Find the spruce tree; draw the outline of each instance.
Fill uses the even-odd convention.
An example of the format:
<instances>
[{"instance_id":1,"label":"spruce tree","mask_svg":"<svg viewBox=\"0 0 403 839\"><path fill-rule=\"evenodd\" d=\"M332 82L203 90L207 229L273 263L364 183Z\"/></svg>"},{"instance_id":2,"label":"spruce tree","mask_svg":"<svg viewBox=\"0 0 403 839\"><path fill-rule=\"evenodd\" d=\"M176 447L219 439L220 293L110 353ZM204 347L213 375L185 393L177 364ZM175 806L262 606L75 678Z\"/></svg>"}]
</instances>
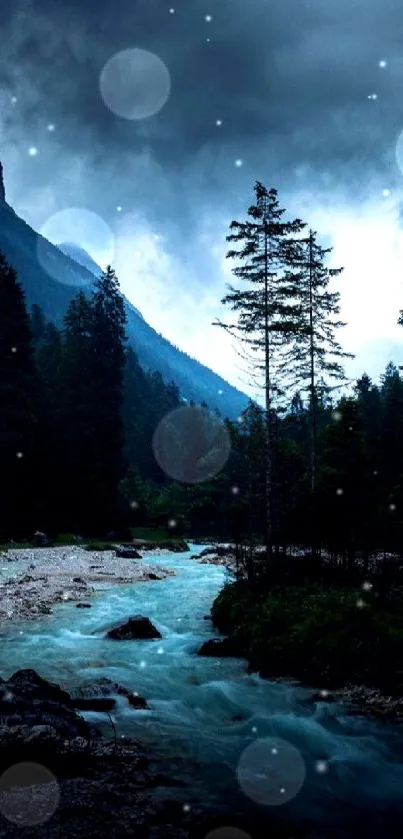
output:
<instances>
[{"instance_id":1,"label":"spruce tree","mask_svg":"<svg viewBox=\"0 0 403 839\"><path fill-rule=\"evenodd\" d=\"M94 410L92 367L92 314L91 305L84 293L80 291L70 304L64 317L63 344L60 374L59 414L60 418L60 446L63 480L61 489L63 497L64 527L70 530L78 530L84 532L87 519L91 517L91 492L93 481L92 459Z\"/></svg>"},{"instance_id":2,"label":"spruce tree","mask_svg":"<svg viewBox=\"0 0 403 839\"><path fill-rule=\"evenodd\" d=\"M228 285L229 293L220 301L239 314L237 323L230 325L217 320L215 324L225 329L239 341L243 350L240 355L264 378L265 412L265 538L267 562L271 561L273 542L273 489L272 466L273 457L272 412L273 397L281 395L281 384L276 376L280 349L295 330L298 319L298 305L294 299L294 264L296 260L296 236L305 226L301 220L282 221L285 210L280 208L275 188L268 190L259 181L255 185L256 203L247 211L251 219L244 222L233 221L230 226L231 232L226 241L241 242L241 250L229 250L227 257L242 262L233 269L233 274L248 284L244 290Z\"/></svg>"},{"instance_id":3,"label":"spruce tree","mask_svg":"<svg viewBox=\"0 0 403 839\"><path fill-rule=\"evenodd\" d=\"M119 483L124 476L125 466L123 451L123 425L121 417L123 398L124 371L126 355L126 313L118 279L113 268L108 266L96 283L91 302L91 384L92 434L91 451L93 474L93 483L91 493L91 504L94 515L93 526L101 528L113 526L117 513Z\"/></svg>"},{"instance_id":4,"label":"spruce tree","mask_svg":"<svg viewBox=\"0 0 403 839\"><path fill-rule=\"evenodd\" d=\"M329 289L330 280L340 275L343 269L328 268L325 264L325 258L332 252L332 248L323 249L317 242L317 233L310 229L308 237L299 241L299 254L297 261L299 272L294 290L295 298L300 302L300 320L291 343L284 355L281 365L281 371L290 388L298 387L299 392L308 394L310 418L310 473L311 491L315 491L316 475L318 410L321 400L328 388L328 380L336 380L341 383L346 381L346 376L342 365L338 359L355 357L350 353L344 352L335 335L336 331L347 324L337 319L340 309L340 293Z\"/></svg>"}]
</instances>

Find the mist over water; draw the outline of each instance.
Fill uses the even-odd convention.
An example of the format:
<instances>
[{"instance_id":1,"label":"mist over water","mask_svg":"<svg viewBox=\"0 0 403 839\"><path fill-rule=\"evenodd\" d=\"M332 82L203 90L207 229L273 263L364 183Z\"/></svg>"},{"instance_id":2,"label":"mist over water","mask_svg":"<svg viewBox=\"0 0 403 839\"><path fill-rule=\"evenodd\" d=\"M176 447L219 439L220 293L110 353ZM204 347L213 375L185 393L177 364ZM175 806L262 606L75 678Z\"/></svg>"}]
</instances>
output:
<instances>
[{"instance_id":1,"label":"mist over water","mask_svg":"<svg viewBox=\"0 0 403 839\"><path fill-rule=\"evenodd\" d=\"M388 837L403 826L403 738L398 727L381 725L366 718L344 716L340 705L306 702L310 690L292 682L270 682L248 673L245 660L198 657L195 653L203 641L215 634L210 621L204 619L228 575L224 567L190 562L188 553L162 555L146 559L147 563L174 569L177 575L163 580L109 588L102 584L90 610L77 610L74 604L64 603L47 620L15 625L3 631L0 673L6 678L18 669L30 667L68 690L106 676L146 697L149 710L133 710L121 696L112 715L118 736L132 736L147 746L150 754L178 760L178 766L197 767L198 778L206 792L206 806L210 799L226 802L233 812L250 814L254 820L300 818L326 825L326 836L358 835L379 836L379 830L388 830ZM147 615L164 636L156 641L111 641L102 637L110 626L135 614ZM83 716L97 723L109 737L112 728L105 714L87 713ZM192 553L200 553L202 546L191 546Z\"/></svg>"}]
</instances>

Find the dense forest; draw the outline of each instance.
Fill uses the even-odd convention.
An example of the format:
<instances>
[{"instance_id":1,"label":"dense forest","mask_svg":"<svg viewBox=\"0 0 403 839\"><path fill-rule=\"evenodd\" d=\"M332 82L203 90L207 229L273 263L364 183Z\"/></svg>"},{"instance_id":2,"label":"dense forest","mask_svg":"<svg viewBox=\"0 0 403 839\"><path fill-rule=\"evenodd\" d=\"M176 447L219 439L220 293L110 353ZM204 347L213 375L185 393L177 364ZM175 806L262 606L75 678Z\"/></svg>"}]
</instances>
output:
<instances>
[{"instance_id":1,"label":"dense forest","mask_svg":"<svg viewBox=\"0 0 403 839\"><path fill-rule=\"evenodd\" d=\"M401 500L403 493L403 381L398 368L390 362L378 385L364 372L348 396L336 397L345 380L339 357L347 356L335 338L340 295L327 287L341 271L325 267L329 250L322 250L312 230L306 237L302 221L283 222L275 189L269 192L259 183L255 186L256 203L248 212L253 221L233 222L230 240L243 241L243 252L230 251L231 258L240 256L242 264L233 272L248 283L248 291L233 289L223 301L240 312L237 328L247 342L254 373L263 372L265 408L252 401L236 422L221 418L230 440L229 455L222 469L212 479L189 482L173 481L156 462L151 442L161 419L185 404L174 382L166 384L159 372L144 373L132 349L126 347L124 304L114 270L108 266L89 296L80 291L66 312L62 330L46 320L37 305L27 312L23 290L13 269L2 256L0 264L1 416L0 446L4 492L0 526L2 540L28 538L36 531L105 535L112 531L129 538L131 526L157 524L187 535L234 540L247 546L263 540L274 556L284 555L293 546L330 551L353 563L357 554L367 559L376 551L400 551L402 527ZM204 404L196 409L208 420L209 408ZM205 450L214 445L206 432ZM197 435L205 433L200 421Z\"/></svg>"}]
</instances>

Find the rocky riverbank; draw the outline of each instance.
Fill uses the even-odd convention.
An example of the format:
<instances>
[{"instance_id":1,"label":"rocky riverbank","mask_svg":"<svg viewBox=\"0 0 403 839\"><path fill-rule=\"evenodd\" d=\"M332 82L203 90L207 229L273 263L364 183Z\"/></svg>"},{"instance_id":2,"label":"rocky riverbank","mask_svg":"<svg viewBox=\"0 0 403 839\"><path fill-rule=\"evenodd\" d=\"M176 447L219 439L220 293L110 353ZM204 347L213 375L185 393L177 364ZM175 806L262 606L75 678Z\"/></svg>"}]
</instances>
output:
<instances>
[{"instance_id":1,"label":"rocky riverbank","mask_svg":"<svg viewBox=\"0 0 403 839\"><path fill-rule=\"evenodd\" d=\"M247 658L251 670L270 680L295 679L305 686L316 685L307 698L308 702L337 702L343 704L343 712L366 715L390 722L403 720L403 672L401 668L401 657L403 653L403 622L401 602L394 599L378 602L374 587L344 589L315 585L290 586L286 584L270 587L267 592L251 591L244 580L225 587L213 604L212 619L218 630L228 637L207 640L198 652L202 655Z\"/></svg>"},{"instance_id":2,"label":"rocky riverbank","mask_svg":"<svg viewBox=\"0 0 403 839\"><path fill-rule=\"evenodd\" d=\"M0 620L2 624L11 621L36 619L42 616L51 614L55 605L70 601L76 602L78 606L90 605L91 600L103 584L120 584L163 579L175 572L159 567L151 567L146 564L146 560L129 558L118 556L116 550L90 551L78 546L72 547L60 547L12 549L0 554ZM153 551L153 555L167 553L160 548Z\"/></svg>"},{"instance_id":3,"label":"rocky riverbank","mask_svg":"<svg viewBox=\"0 0 403 839\"><path fill-rule=\"evenodd\" d=\"M21 837L21 829L27 831L32 839L59 837L86 839L108 836L121 837L132 834L141 837L184 839L189 836L190 824L202 816L203 795L197 788L197 779L192 777L191 767L182 766L179 777L178 770L149 757L139 743L126 737L106 739L77 713L74 701L67 692L43 679L33 669L15 672L7 681L0 679L0 837Z\"/></svg>"}]
</instances>

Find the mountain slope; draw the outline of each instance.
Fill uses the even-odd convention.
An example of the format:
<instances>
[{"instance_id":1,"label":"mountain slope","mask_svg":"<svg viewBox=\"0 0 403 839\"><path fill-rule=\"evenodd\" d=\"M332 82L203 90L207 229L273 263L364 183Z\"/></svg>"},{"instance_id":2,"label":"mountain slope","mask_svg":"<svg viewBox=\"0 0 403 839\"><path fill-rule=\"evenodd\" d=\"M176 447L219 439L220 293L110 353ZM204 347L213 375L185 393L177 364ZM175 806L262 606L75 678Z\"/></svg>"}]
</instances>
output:
<instances>
[{"instance_id":1,"label":"mountain slope","mask_svg":"<svg viewBox=\"0 0 403 839\"><path fill-rule=\"evenodd\" d=\"M0 191L0 247L8 261L15 268L26 295L26 301L29 308L35 303L40 306L47 318L60 325L67 307L80 288L88 292L94 281L95 273L49 242L37 233L13 211L3 199ZM133 305L126 299L127 329L130 344L136 353L142 367L146 369L159 370L166 382L174 380L187 400L193 399L197 403L206 401L211 410L218 407L224 417L236 418L247 405L248 398L209 369L176 348L152 328ZM80 253L87 266L93 262L85 251ZM66 251L72 254L76 246L67 246ZM51 275L42 265L51 266Z\"/></svg>"}]
</instances>

